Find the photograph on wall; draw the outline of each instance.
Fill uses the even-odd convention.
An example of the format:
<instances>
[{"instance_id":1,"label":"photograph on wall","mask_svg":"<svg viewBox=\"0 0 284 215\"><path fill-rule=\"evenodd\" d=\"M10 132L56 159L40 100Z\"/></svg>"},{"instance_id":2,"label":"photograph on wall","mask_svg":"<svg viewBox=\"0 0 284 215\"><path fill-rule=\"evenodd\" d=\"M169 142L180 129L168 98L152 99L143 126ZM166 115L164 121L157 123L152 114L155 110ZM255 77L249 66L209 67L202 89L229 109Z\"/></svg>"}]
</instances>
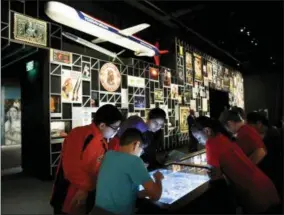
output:
<instances>
[{"instance_id":1,"label":"photograph on wall","mask_svg":"<svg viewBox=\"0 0 284 215\"><path fill-rule=\"evenodd\" d=\"M164 98L163 91L162 89L155 89L154 94L154 102L164 102L163 96Z\"/></svg>"},{"instance_id":2,"label":"photograph on wall","mask_svg":"<svg viewBox=\"0 0 284 215\"><path fill-rule=\"evenodd\" d=\"M157 81L159 80L159 70L157 68L149 67L150 80L151 79Z\"/></svg>"},{"instance_id":3,"label":"photograph on wall","mask_svg":"<svg viewBox=\"0 0 284 215\"><path fill-rule=\"evenodd\" d=\"M72 65L72 53L66 52L59 50L54 49L50 49L50 62L55 63L59 63L63 65Z\"/></svg>"},{"instance_id":4,"label":"photograph on wall","mask_svg":"<svg viewBox=\"0 0 284 215\"><path fill-rule=\"evenodd\" d=\"M71 129L71 123L68 121L53 121L53 123L52 121L50 125L51 131L51 137L54 138L62 138L66 137Z\"/></svg>"},{"instance_id":5,"label":"photograph on wall","mask_svg":"<svg viewBox=\"0 0 284 215\"><path fill-rule=\"evenodd\" d=\"M202 62L202 68L203 74L203 78L207 78L208 76L207 67L207 63L205 59L203 59Z\"/></svg>"},{"instance_id":6,"label":"photograph on wall","mask_svg":"<svg viewBox=\"0 0 284 215\"><path fill-rule=\"evenodd\" d=\"M113 92L117 91L120 87L121 83L121 75L117 67L112 63L105 63L101 68L99 74L99 76L100 82L102 86L106 91Z\"/></svg>"},{"instance_id":7,"label":"photograph on wall","mask_svg":"<svg viewBox=\"0 0 284 215\"><path fill-rule=\"evenodd\" d=\"M192 58L192 54L188 52L186 52L186 69L189 70L193 70Z\"/></svg>"},{"instance_id":8,"label":"photograph on wall","mask_svg":"<svg viewBox=\"0 0 284 215\"><path fill-rule=\"evenodd\" d=\"M14 39L34 44L43 46L47 46L47 23L43 21L26 16L18 13L14 13Z\"/></svg>"},{"instance_id":9,"label":"photograph on wall","mask_svg":"<svg viewBox=\"0 0 284 215\"><path fill-rule=\"evenodd\" d=\"M177 69L176 73L176 77L175 77L177 80L177 84L180 85L184 85L184 67L179 66Z\"/></svg>"},{"instance_id":10,"label":"photograph on wall","mask_svg":"<svg viewBox=\"0 0 284 215\"><path fill-rule=\"evenodd\" d=\"M193 84L193 70L186 69L186 84L188 84L192 86Z\"/></svg>"},{"instance_id":11,"label":"photograph on wall","mask_svg":"<svg viewBox=\"0 0 284 215\"><path fill-rule=\"evenodd\" d=\"M99 92L96 92L92 91L91 94L91 107L99 107Z\"/></svg>"},{"instance_id":12,"label":"photograph on wall","mask_svg":"<svg viewBox=\"0 0 284 215\"><path fill-rule=\"evenodd\" d=\"M57 95L51 95L50 98L50 113L51 117L62 117L61 108L61 96Z\"/></svg>"},{"instance_id":13,"label":"photograph on wall","mask_svg":"<svg viewBox=\"0 0 284 215\"><path fill-rule=\"evenodd\" d=\"M197 109L196 100L191 100L190 103L190 109L194 110L196 112Z\"/></svg>"},{"instance_id":14,"label":"photograph on wall","mask_svg":"<svg viewBox=\"0 0 284 215\"><path fill-rule=\"evenodd\" d=\"M140 88L145 88L145 80L144 78L132 76L128 75L127 78L128 86Z\"/></svg>"},{"instance_id":15,"label":"photograph on wall","mask_svg":"<svg viewBox=\"0 0 284 215\"><path fill-rule=\"evenodd\" d=\"M190 102L192 95L192 91L191 90L189 91L184 92L184 103L186 104L190 104Z\"/></svg>"},{"instance_id":16,"label":"photograph on wall","mask_svg":"<svg viewBox=\"0 0 284 215\"><path fill-rule=\"evenodd\" d=\"M180 131L182 133L188 133L187 116L188 118L189 112L189 108L187 107L182 107L182 105L179 109L179 115L180 117L179 121L180 125L179 123Z\"/></svg>"},{"instance_id":17,"label":"photograph on wall","mask_svg":"<svg viewBox=\"0 0 284 215\"><path fill-rule=\"evenodd\" d=\"M4 143L0 144L2 145L20 145L22 136L21 135L21 103L20 99L12 99L8 98L7 100L5 97L4 104L5 115L4 126Z\"/></svg>"},{"instance_id":18,"label":"photograph on wall","mask_svg":"<svg viewBox=\"0 0 284 215\"><path fill-rule=\"evenodd\" d=\"M170 87L171 83L171 74L170 69L164 68L162 68L160 74L160 86L169 87Z\"/></svg>"},{"instance_id":19,"label":"photograph on wall","mask_svg":"<svg viewBox=\"0 0 284 215\"><path fill-rule=\"evenodd\" d=\"M223 86L224 90L229 91L230 87L230 74L228 69L226 67L225 69L223 79Z\"/></svg>"},{"instance_id":20,"label":"photograph on wall","mask_svg":"<svg viewBox=\"0 0 284 215\"><path fill-rule=\"evenodd\" d=\"M213 77L213 72L212 63L211 62L207 62L207 77L209 82L211 82Z\"/></svg>"},{"instance_id":21,"label":"photograph on wall","mask_svg":"<svg viewBox=\"0 0 284 215\"><path fill-rule=\"evenodd\" d=\"M88 81L92 80L91 79L91 68L90 63L86 62L82 62L82 79Z\"/></svg>"},{"instance_id":22,"label":"photograph on wall","mask_svg":"<svg viewBox=\"0 0 284 215\"><path fill-rule=\"evenodd\" d=\"M178 85L174 84L171 84L171 99L176 100L178 99L179 93L178 89Z\"/></svg>"},{"instance_id":23,"label":"photograph on wall","mask_svg":"<svg viewBox=\"0 0 284 215\"><path fill-rule=\"evenodd\" d=\"M135 96L134 99L134 108L137 109L145 109L145 97L143 96Z\"/></svg>"},{"instance_id":24,"label":"photograph on wall","mask_svg":"<svg viewBox=\"0 0 284 215\"><path fill-rule=\"evenodd\" d=\"M178 52L180 56L183 56L184 55L183 48L180 44L179 46L179 52Z\"/></svg>"},{"instance_id":25,"label":"photograph on wall","mask_svg":"<svg viewBox=\"0 0 284 215\"><path fill-rule=\"evenodd\" d=\"M80 72L62 69L61 82L61 98L62 102L69 103L82 103L82 73Z\"/></svg>"},{"instance_id":26,"label":"photograph on wall","mask_svg":"<svg viewBox=\"0 0 284 215\"><path fill-rule=\"evenodd\" d=\"M194 54L194 73L195 81L198 81L202 82L203 81L202 74L202 64L201 60L202 60L200 55Z\"/></svg>"}]
</instances>

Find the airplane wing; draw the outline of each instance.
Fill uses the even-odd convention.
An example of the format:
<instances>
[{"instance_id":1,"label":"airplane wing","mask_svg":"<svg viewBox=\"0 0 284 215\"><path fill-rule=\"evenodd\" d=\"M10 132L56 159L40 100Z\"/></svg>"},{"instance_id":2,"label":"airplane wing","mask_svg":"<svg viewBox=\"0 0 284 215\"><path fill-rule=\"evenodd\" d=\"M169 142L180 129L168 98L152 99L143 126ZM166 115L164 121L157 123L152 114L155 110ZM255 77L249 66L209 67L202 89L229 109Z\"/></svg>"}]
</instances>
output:
<instances>
[{"instance_id":1,"label":"airplane wing","mask_svg":"<svg viewBox=\"0 0 284 215\"><path fill-rule=\"evenodd\" d=\"M126 36L130 36L149 27L150 25L145 23L144 24L140 24L135 26L124 29L119 31L119 33L124 35ZM105 42L108 41L100 38L98 38L93 40L92 39L92 43L98 44L99 43Z\"/></svg>"}]
</instances>

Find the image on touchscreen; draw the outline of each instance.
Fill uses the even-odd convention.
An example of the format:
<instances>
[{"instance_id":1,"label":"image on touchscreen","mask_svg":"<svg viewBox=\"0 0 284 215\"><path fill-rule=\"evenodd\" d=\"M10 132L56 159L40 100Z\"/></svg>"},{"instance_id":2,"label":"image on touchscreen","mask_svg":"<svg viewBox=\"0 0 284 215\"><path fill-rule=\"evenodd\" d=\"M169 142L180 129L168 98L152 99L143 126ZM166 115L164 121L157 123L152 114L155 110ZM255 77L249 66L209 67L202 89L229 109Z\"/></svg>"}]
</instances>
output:
<instances>
[{"instance_id":1,"label":"image on touchscreen","mask_svg":"<svg viewBox=\"0 0 284 215\"><path fill-rule=\"evenodd\" d=\"M162 195L159 201L161 203L167 204L171 204L183 197L209 180L209 179L207 175L201 175L192 173L176 172L169 170L164 169L160 169L157 171L160 171L164 176L162 183L163 188ZM149 173L153 179L153 175L157 170ZM139 186L139 190L143 190L143 186Z\"/></svg>"}]
</instances>

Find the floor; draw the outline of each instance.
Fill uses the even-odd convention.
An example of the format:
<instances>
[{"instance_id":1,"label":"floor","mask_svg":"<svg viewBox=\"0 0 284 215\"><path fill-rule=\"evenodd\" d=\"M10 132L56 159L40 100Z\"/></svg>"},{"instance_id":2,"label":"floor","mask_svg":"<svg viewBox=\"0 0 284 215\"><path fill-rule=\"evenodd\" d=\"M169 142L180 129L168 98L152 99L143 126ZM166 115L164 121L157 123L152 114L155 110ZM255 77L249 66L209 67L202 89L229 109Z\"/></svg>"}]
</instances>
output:
<instances>
[{"instance_id":1,"label":"floor","mask_svg":"<svg viewBox=\"0 0 284 215\"><path fill-rule=\"evenodd\" d=\"M1 214L39 214L37 215L44 214L51 214L53 213L52 209L49 204L49 198L51 193L52 185L52 181L41 181L24 175L22 173L18 174L2 176L1 181Z\"/></svg>"}]
</instances>

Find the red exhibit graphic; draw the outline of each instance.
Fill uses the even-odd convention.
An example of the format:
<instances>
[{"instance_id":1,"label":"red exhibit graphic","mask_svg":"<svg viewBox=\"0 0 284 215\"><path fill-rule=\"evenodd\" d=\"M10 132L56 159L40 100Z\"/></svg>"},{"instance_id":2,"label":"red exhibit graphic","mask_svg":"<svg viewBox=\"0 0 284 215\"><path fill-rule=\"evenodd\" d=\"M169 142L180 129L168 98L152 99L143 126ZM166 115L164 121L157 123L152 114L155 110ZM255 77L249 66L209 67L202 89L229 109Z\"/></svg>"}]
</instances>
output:
<instances>
[{"instance_id":1,"label":"red exhibit graphic","mask_svg":"<svg viewBox=\"0 0 284 215\"><path fill-rule=\"evenodd\" d=\"M121 30L87 14L62 3L53 1L49 1L46 6L45 13L53 20L57 22L98 38L92 40L92 43L96 44L108 41L122 47L133 51L136 56L143 56L154 57L156 64L159 64L159 60L158 56L169 52L166 50L161 50L156 46L145 41L133 35L134 34L145 29L151 25L145 23L141 24ZM95 49L99 48L96 45Z\"/></svg>"}]
</instances>

